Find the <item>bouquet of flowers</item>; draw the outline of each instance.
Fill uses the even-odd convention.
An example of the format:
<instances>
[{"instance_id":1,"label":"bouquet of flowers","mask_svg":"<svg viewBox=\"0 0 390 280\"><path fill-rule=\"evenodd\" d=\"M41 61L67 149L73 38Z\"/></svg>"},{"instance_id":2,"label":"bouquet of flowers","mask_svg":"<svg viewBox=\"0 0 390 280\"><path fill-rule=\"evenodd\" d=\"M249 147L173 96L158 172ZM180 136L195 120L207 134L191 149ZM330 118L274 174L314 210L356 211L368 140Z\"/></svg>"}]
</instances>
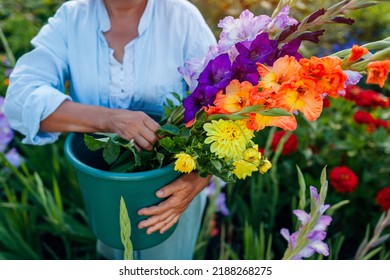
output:
<instances>
[{"instance_id":1,"label":"bouquet of flowers","mask_svg":"<svg viewBox=\"0 0 390 280\"><path fill-rule=\"evenodd\" d=\"M314 121L320 116L323 106L323 99L327 96L334 98L345 94L345 86L358 84L363 74L367 74L367 82L384 86L390 67L390 38L341 51L329 56L304 58L299 50L303 41L318 43L325 31L324 26L332 24L352 24L353 20L344 15L348 11L367 7L377 3L369 0L344 0L326 9L322 8L299 20L289 17L289 10L298 1L290 0L281 0L272 16L262 15L256 16L246 9L237 20L229 16L219 22L222 31L217 45L212 47L202 60L189 60L184 67L179 67L179 71L189 85L189 95L183 100L175 93L179 102L167 101L164 118L161 122L161 128L157 133L164 136L155 146L153 152L145 151L138 152L134 147L134 143L121 139L116 135L104 134L102 138L85 137L86 145L93 150L104 148L103 155L112 166L112 170L126 172L145 169L144 163L149 164L148 168L157 168L174 161L176 171L187 173L197 170L201 176L213 174L228 182L233 182L237 179L243 179L255 172L265 173L272 167L271 163L259 150L253 139L256 133L271 125L286 130L294 130L297 126L296 115L301 114L309 121ZM120 147L125 148L122 154Z\"/></svg>"}]
</instances>

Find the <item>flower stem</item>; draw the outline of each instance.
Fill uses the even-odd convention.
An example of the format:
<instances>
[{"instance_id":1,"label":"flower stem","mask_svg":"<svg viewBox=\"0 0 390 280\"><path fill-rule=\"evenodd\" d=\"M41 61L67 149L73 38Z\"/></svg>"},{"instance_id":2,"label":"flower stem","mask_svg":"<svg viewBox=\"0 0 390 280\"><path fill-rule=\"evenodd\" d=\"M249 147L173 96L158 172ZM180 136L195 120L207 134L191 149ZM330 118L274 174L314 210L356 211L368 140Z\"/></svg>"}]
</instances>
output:
<instances>
[{"instance_id":1,"label":"flower stem","mask_svg":"<svg viewBox=\"0 0 390 280\"><path fill-rule=\"evenodd\" d=\"M388 212L382 214L375 228L373 237L371 239L366 245L358 250L355 256L356 261L357 260L362 259L370 250L379 245L377 241L379 240L381 234L386 227L390 225L390 210L386 211Z\"/></svg>"}]
</instances>

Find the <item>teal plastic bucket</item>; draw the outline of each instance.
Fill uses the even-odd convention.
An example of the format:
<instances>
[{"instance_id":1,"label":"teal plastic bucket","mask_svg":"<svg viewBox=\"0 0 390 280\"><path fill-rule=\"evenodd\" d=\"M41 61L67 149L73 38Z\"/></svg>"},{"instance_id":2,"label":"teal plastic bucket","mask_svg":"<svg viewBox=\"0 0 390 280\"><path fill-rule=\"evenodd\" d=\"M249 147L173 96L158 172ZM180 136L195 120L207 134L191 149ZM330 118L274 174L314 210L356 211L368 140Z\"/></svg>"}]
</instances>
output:
<instances>
[{"instance_id":1,"label":"teal plastic bucket","mask_svg":"<svg viewBox=\"0 0 390 280\"><path fill-rule=\"evenodd\" d=\"M65 155L75 169L85 205L90 225L97 238L107 245L119 249L124 249L120 237L120 222L119 218L120 208L120 200L121 196L124 198L128 211L131 222L131 239L134 250L140 250L149 248L157 245L165 240L172 234L175 229L177 224L163 234L155 232L150 235L146 234L146 229L138 229L137 225L142 220L146 219L146 216L140 216L136 213L139 209L157 204L164 199L156 198L156 191L176 179L181 173L174 171L172 164L160 169L142 172L128 173L119 173L109 172L107 163L103 159L101 151L92 152L84 145L83 134L70 133L65 142Z\"/></svg>"}]
</instances>

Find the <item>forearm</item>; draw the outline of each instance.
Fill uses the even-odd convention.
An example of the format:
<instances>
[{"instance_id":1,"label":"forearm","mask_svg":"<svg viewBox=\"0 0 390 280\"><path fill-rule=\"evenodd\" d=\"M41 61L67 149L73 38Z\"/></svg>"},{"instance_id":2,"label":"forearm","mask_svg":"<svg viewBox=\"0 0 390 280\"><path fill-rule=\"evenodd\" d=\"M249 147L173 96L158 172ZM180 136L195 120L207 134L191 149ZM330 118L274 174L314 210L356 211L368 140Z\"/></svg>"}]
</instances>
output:
<instances>
[{"instance_id":1,"label":"forearm","mask_svg":"<svg viewBox=\"0 0 390 280\"><path fill-rule=\"evenodd\" d=\"M204 188L208 186L212 177L212 175L210 175L204 178L199 176L200 175L196 172L193 172L188 175L193 176L193 181L195 182L194 186L194 190L195 194L196 195L201 192Z\"/></svg>"},{"instance_id":2,"label":"forearm","mask_svg":"<svg viewBox=\"0 0 390 280\"><path fill-rule=\"evenodd\" d=\"M111 109L99 106L86 105L70 101L64 101L54 112L40 123L40 130L46 132L82 132L86 133L93 132L111 132L108 125L107 125Z\"/></svg>"}]
</instances>

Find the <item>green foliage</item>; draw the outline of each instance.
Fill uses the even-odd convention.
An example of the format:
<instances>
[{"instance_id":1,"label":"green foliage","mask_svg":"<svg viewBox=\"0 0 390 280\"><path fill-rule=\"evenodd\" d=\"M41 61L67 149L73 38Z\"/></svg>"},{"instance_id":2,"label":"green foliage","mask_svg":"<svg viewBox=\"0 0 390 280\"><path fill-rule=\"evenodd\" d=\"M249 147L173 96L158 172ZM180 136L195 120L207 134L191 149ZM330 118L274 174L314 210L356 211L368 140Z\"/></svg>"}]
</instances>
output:
<instances>
[{"instance_id":1,"label":"green foliage","mask_svg":"<svg viewBox=\"0 0 390 280\"><path fill-rule=\"evenodd\" d=\"M384 226L378 238L374 240L377 221L382 222L381 210L375 201L377 191L390 184L390 132L382 127L369 133L366 126L355 123L352 116L357 109L355 105L343 99L334 99L315 123L308 123L302 117L298 117L298 129L293 133L299 138L299 149L290 155L281 155L281 144L288 136L283 139L275 152L270 147L275 129L264 129L257 137L256 141L274 165L271 173L251 177L247 180L229 184L226 188L218 190L209 200L195 254L195 259L281 259L286 248L286 244L279 232L282 227L294 228L296 221L290 210L308 207L305 197L306 186L319 184L318 179L319 172L326 164L328 170L340 165L348 165L359 177L359 186L353 193L339 193L330 186L327 199L332 206L327 213L333 217L326 241L331 249L329 259L352 259L366 248L359 258L370 259L390 259L389 228ZM96 259L96 241L90 230L74 172L62 153L63 137L56 144L39 147L21 145L19 134L11 146L16 147L26 160L20 169L14 169L0 153L0 259ZM15 56L18 57L31 48L30 41L63 0L1 0L0 5L0 25ZM375 41L389 36L390 12L389 2L363 10L351 12L350 16L357 20L354 25L355 34L348 26L332 26L332 32L325 33L320 46L306 45L306 53L330 52L335 44L346 44L349 38L359 42ZM207 21L217 36L221 30L217 28L218 21L226 15L237 16L244 9L249 8L256 14L271 13L278 1L192 0L206 16ZM161 128L162 133L168 136L159 143L169 152L181 152L177 143L184 143L189 135L169 125ZM295 17L299 18L316 7L328 6L339 1L306 1L299 1ZM224 191L231 214L226 217L215 213L217 193ZM128 162L130 158L137 158L138 151L121 142L121 152L118 156L117 162ZM12 66L0 63L0 94L4 96L6 88L6 69ZM370 111L375 118L390 119L389 108L378 108ZM113 165L113 170L118 172L134 170L135 165ZM209 168L224 174L224 168L216 159L211 161ZM176 96L166 107L166 116L171 116L175 110ZM162 165L164 160L169 160L164 153L157 153L154 159L157 165ZM107 158L111 159L117 156L117 148L106 151ZM6 58L4 44L0 44L0 59ZM105 147L107 143L94 142L90 144ZM202 122L194 124L194 134ZM383 92L388 94L390 88L387 84ZM198 121L205 117L204 113L197 116ZM377 246L366 247L370 243ZM297 164L302 171L296 170ZM198 153L205 153L199 148Z\"/></svg>"},{"instance_id":2,"label":"green foliage","mask_svg":"<svg viewBox=\"0 0 390 280\"><path fill-rule=\"evenodd\" d=\"M79 191L72 171L64 159L57 146L49 145L40 149L34 150L25 147L25 162L20 169L14 168L0 152L0 163L3 167L0 171L0 218L2 222L0 226L0 258L9 259L95 259L97 255L94 251L96 240L88 226Z\"/></svg>"}]
</instances>

